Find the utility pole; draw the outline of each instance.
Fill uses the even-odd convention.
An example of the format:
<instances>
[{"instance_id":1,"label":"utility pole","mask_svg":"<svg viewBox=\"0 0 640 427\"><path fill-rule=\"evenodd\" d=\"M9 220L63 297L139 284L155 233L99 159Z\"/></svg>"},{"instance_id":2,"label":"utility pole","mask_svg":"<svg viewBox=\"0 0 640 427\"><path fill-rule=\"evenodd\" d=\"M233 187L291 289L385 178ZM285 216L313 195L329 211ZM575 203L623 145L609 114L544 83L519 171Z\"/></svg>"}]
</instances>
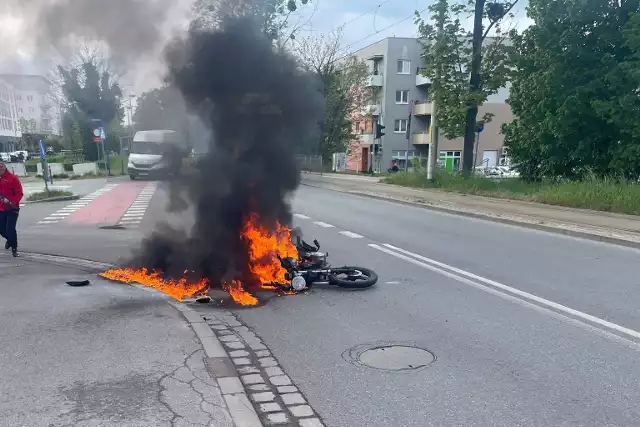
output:
<instances>
[{"instance_id":1,"label":"utility pole","mask_svg":"<svg viewBox=\"0 0 640 427\"><path fill-rule=\"evenodd\" d=\"M432 110L430 127L431 129L431 140L429 146L427 177L428 182L433 182L435 177L435 171L438 165L438 140L439 136L438 119L438 107L440 103L441 92L440 88L441 72L441 68L438 64L435 71L435 79L433 83L433 95ZM440 0L437 22L436 45L436 55L440 54L442 38L444 27L446 0Z\"/></svg>"}]
</instances>

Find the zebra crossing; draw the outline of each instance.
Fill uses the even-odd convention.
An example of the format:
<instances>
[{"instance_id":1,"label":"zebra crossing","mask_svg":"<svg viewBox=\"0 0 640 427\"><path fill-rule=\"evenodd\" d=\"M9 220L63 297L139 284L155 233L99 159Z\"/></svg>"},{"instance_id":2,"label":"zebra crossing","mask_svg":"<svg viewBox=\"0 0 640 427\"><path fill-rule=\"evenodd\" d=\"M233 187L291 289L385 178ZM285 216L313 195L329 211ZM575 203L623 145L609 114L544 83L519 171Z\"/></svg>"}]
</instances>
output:
<instances>
[{"instance_id":1,"label":"zebra crossing","mask_svg":"<svg viewBox=\"0 0 640 427\"><path fill-rule=\"evenodd\" d=\"M123 215L119 222L119 225L126 226L130 228L136 228L141 222L152 198L157 188L157 182L149 182L144 188L137 197L135 201L131 205Z\"/></svg>"},{"instance_id":2,"label":"zebra crossing","mask_svg":"<svg viewBox=\"0 0 640 427\"><path fill-rule=\"evenodd\" d=\"M73 213L89 204L99 197L121 184L116 183L114 184L108 184L100 189L77 200L45 218L42 220L38 221L38 224L55 224L63 220Z\"/></svg>"}]
</instances>

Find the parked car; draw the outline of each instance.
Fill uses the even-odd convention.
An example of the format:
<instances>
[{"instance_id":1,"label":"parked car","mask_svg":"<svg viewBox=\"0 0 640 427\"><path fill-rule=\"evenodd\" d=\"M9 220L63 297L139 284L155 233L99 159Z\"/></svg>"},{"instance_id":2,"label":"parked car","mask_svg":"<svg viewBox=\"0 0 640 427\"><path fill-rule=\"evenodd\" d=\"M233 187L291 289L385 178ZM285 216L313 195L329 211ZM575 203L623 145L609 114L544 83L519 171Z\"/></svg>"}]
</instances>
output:
<instances>
[{"instance_id":1,"label":"parked car","mask_svg":"<svg viewBox=\"0 0 640 427\"><path fill-rule=\"evenodd\" d=\"M23 161L30 160L31 157L28 151L24 150L19 150L12 153L22 160Z\"/></svg>"},{"instance_id":2,"label":"parked car","mask_svg":"<svg viewBox=\"0 0 640 427\"><path fill-rule=\"evenodd\" d=\"M11 157L9 153L2 152L1 154L0 152L0 159L4 162L11 162Z\"/></svg>"}]
</instances>

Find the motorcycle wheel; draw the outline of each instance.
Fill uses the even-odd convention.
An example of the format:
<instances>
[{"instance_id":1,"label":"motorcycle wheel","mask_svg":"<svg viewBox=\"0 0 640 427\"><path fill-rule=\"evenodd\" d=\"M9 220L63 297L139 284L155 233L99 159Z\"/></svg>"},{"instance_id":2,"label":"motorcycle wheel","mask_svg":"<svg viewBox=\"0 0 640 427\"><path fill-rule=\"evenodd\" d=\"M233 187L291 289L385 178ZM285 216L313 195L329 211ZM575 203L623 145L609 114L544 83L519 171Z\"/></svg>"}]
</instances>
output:
<instances>
[{"instance_id":1,"label":"motorcycle wheel","mask_svg":"<svg viewBox=\"0 0 640 427\"><path fill-rule=\"evenodd\" d=\"M362 267L347 266L343 267L332 269L332 273L328 275L330 284L339 286L345 288L366 288L375 284L378 280L377 274L372 270Z\"/></svg>"}]
</instances>

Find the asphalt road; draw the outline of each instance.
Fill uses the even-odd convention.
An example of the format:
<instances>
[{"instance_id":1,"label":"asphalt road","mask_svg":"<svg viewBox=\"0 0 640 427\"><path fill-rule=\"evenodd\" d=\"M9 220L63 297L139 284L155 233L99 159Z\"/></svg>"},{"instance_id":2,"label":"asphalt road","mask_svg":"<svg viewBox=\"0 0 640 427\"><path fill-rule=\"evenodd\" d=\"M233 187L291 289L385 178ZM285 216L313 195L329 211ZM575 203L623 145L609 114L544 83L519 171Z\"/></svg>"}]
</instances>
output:
<instances>
[{"instance_id":1,"label":"asphalt road","mask_svg":"<svg viewBox=\"0 0 640 427\"><path fill-rule=\"evenodd\" d=\"M317 289L310 294L274 300L262 308L238 311L241 318L263 338L329 426L636 426L640 424L640 365L638 340L640 327L638 280L640 251L435 212L417 208L302 186L294 200L294 211L303 216L295 220L309 238L317 237L335 264L369 266L378 272L381 280L375 288L357 293L334 289ZM349 350L364 345L374 346L387 343L409 344L430 350L438 359L426 369L403 372L389 372L358 366L349 360ZM532 294L537 300L517 294L520 290Z\"/></svg>"},{"instance_id":2,"label":"asphalt road","mask_svg":"<svg viewBox=\"0 0 640 427\"><path fill-rule=\"evenodd\" d=\"M640 323L638 281L640 251L490 222L438 213L419 208L302 186L293 200L296 223L310 239L317 238L335 265L359 265L372 268L381 276L377 287L357 292L319 286L307 295L271 299L265 306L237 311L242 320L259 334L329 427L358 426L640 426ZM162 211L168 198L160 185L137 229L103 230L94 225L68 224L37 225L36 218L49 213L32 213L32 219L21 218L21 248L26 251L45 252L112 262L127 254L157 222L170 217ZM354 350L387 343L417 346L431 351L437 360L426 368L392 373L364 367L351 360Z\"/></svg>"}]
</instances>

